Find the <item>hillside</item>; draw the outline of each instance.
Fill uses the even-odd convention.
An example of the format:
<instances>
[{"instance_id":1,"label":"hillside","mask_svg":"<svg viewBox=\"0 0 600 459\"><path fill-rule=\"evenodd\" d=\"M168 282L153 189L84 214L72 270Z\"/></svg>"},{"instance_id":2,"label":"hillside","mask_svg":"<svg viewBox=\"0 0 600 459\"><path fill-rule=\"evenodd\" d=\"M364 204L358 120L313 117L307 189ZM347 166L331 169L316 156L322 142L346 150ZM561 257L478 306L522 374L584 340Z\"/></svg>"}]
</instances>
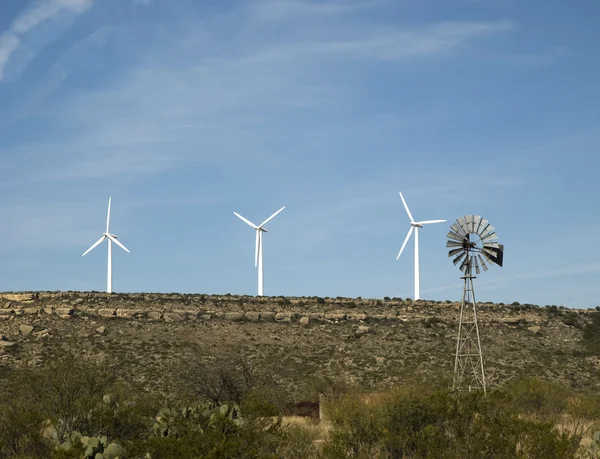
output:
<instances>
[{"instance_id":1,"label":"hillside","mask_svg":"<svg viewBox=\"0 0 600 459\"><path fill-rule=\"evenodd\" d=\"M176 390L188 384L209 365L215 367L233 356L242 356L255 367L266 371L286 388L288 398L298 400L310 397L308 380L323 375L368 389L385 388L416 376L451 375L459 304L450 302L318 298L252 297L167 294L130 294L27 292L0 294L0 367L5 375L14 367L41 364L69 352L79 356L90 356L115 369L121 377L141 387L164 390ZM538 307L531 305L502 305L485 303L479 305L482 336L489 383L494 385L517 376L534 375L568 383L571 387L596 391L600 390L600 359L586 352L582 331L597 311Z\"/></svg>"}]
</instances>

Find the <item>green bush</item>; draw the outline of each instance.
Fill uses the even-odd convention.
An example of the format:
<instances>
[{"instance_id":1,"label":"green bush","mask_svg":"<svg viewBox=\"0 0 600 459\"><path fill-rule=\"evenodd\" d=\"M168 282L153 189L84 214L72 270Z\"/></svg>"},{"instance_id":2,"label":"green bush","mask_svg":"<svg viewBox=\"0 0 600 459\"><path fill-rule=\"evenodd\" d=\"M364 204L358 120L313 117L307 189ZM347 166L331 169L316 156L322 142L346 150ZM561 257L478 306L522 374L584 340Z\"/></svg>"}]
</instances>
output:
<instances>
[{"instance_id":1,"label":"green bush","mask_svg":"<svg viewBox=\"0 0 600 459\"><path fill-rule=\"evenodd\" d=\"M531 412L528 407L524 411L517 408L519 401L527 401L522 393L513 397L510 391L492 391L487 398L480 393L454 394L447 390L428 391L421 388L400 390L386 397L366 403L356 396L345 398L332 412L333 429L330 440L325 446L326 457L337 458L353 457L412 458L422 458L477 459L487 457L502 459L516 458L565 459L574 457L580 438L559 432L553 423L526 414ZM553 404L539 403L539 397L535 397L530 408L543 407ZM554 393L550 390L542 393Z\"/></svg>"}]
</instances>

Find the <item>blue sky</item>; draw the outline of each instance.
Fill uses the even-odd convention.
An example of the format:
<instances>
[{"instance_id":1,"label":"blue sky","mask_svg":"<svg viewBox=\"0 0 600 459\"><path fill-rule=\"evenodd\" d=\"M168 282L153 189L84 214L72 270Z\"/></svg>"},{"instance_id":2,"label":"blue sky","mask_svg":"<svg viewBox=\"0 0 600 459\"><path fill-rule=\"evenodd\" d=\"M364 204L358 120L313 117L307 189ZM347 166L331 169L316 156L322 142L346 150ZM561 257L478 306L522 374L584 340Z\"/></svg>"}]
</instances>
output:
<instances>
[{"instance_id":1,"label":"blue sky","mask_svg":"<svg viewBox=\"0 0 600 459\"><path fill-rule=\"evenodd\" d=\"M596 1L453 0L259 0L214 2L190 0L2 0L0 7L0 249L0 290L104 290L106 247L80 257L103 231L108 196L113 196L112 229L132 252L114 251L114 291L206 292L255 294L254 232L231 213L235 210L257 224L283 205L288 207L270 223L264 240L265 294L376 297L413 297L413 244L397 262L395 258L410 225L397 191L402 191L416 219L454 219L473 212L491 220L505 246L505 267L492 269L476 280L478 300L590 307L600 304L600 265L598 193L600 126L600 62L597 57L600 4ZM445 243L448 224L430 225L420 233L422 298L437 300L460 298L460 274L448 258Z\"/></svg>"}]
</instances>

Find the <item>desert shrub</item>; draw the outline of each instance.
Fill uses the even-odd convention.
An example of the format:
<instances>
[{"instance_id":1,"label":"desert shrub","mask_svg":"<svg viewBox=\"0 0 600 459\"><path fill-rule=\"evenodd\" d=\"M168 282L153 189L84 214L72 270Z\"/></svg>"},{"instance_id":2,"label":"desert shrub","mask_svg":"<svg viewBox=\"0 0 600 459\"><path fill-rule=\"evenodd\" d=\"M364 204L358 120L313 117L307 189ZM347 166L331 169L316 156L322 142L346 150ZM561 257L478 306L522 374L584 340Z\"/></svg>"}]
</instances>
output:
<instances>
[{"instance_id":1,"label":"desert shrub","mask_svg":"<svg viewBox=\"0 0 600 459\"><path fill-rule=\"evenodd\" d=\"M280 444L277 449L277 457L281 459L307 459L320 457L319 449L315 443L319 436L319 432L315 429L303 426L290 425L283 430Z\"/></svg>"},{"instance_id":2,"label":"desert shrub","mask_svg":"<svg viewBox=\"0 0 600 459\"><path fill-rule=\"evenodd\" d=\"M21 399L13 397L4 401L0 409L0 457L6 458L11 457L37 458L50 457L52 449L50 444L42 436L41 429L44 419L40 412L26 407Z\"/></svg>"},{"instance_id":3,"label":"desert shrub","mask_svg":"<svg viewBox=\"0 0 600 459\"><path fill-rule=\"evenodd\" d=\"M152 459L191 458L231 459L276 458L276 452L283 436L283 430L280 423L269 418L255 417L233 418L224 411L218 409L209 417L197 416L179 417L177 425L177 433L165 435L161 433L143 441L131 442L127 445L127 457L152 457Z\"/></svg>"},{"instance_id":4,"label":"desert shrub","mask_svg":"<svg viewBox=\"0 0 600 459\"><path fill-rule=\"evenodd\" d=\"M600 312L595 312L592 317L592 320L584 326L583 331L583 342L584 346L589 353L596 355L600 355Z\"/></svg>"},{"instance_id":5,"label":"desert shrub","mask_svg":"<svg viewBox=\"0 0 600 459\"><path fill-rule=\"evenodd\" d=\"M93 417L88 415L100 407L104 396L114 385L116 378L112 370L71 354L67 354L57 361L53 361L47 367L36 369L27 369L16 373L11 383L15 389L16 395L26 407L37 410L43 418L50 421L57 431L57 436L59 440L66 438L73 430L84 431L94 434L93 430L99 427L91 424Z\"/></svg>"},{"instance_id":6,"label":"desert shrub","mask_svg":"<svg viewBox=\"0 0 600 459\"><path fill-rule=\"evenodd\" d=\"M358 397L345 398L332 412L333 429L330 440L325 446L325 456L335 458L353 457L410 458L435 458L440 457L462 459L489 457L501 459L525 458L564 459L573 457L579 441L568 434L559 432L553 423L528 416L516 409L509 393L495 390L486 397L481 393L456 394L446 390L427 391L422 388L408 388L375 400L362 400Z\"/></svg>"}]
</instances>

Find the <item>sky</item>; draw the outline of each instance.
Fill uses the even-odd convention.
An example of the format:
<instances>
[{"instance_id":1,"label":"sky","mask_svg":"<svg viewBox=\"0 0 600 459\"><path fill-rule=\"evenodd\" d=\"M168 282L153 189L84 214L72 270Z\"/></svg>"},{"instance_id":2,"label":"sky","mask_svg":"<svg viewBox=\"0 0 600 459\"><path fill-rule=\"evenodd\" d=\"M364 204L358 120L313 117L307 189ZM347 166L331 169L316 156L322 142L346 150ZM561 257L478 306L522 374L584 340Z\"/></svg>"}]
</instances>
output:
<instances>
[{"instance_id":1,"label":"sky","mask_svg":"<svg viewBox=\"0 0 600 459\"><path fill-rule=\"evenodd\" d=\"M495 266L475 280L477 300L588 308L600 305L600 224L598 178L600 174L600 62L598 58L600 3L596 0L273 0L220 1L172 0L0 0L0 291L41 290L104 290L106 286L106 245L80 256L104 231L108 198L112 196L111 229L132 253L114 249L114 291L256 294L257 273L254 267L254 231L232 214L236 211L257 225L283 205L287 208L269 223L264 238L265 295L414 298L414 244L411 240L398 262L396 256L410 226L399 195L401 190L416 220L448 219L420 231L421 297L432 300L459 300L462 292L461 274L448 257L445 238L452 220L471 213L489 219L505 247L503 268Z\"/></svg>"}]
</instances>

